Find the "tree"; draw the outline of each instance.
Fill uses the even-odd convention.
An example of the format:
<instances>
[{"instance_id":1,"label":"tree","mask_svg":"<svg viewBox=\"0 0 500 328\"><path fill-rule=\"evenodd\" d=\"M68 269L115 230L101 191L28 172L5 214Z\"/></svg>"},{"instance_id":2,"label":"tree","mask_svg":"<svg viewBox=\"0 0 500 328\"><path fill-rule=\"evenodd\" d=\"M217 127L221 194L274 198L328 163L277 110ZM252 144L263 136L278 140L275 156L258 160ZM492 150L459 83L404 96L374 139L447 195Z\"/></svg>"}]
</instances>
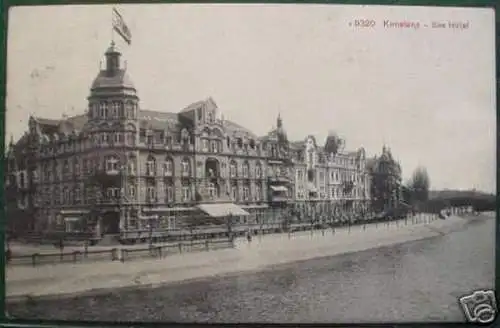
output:
<instances>
[{"instance_id":1,"label":"tree","mask_svg":"<svg viewBox=\"0 0 500 328\"><path fill-rule=\"evenodd\" d=\"M408 185L408 189L410 190L411 198L413 202L426 202L429 198L430 179L428 174L426 168L422 167L418 167L413 173Z\"/></svg>"}]
</instances>

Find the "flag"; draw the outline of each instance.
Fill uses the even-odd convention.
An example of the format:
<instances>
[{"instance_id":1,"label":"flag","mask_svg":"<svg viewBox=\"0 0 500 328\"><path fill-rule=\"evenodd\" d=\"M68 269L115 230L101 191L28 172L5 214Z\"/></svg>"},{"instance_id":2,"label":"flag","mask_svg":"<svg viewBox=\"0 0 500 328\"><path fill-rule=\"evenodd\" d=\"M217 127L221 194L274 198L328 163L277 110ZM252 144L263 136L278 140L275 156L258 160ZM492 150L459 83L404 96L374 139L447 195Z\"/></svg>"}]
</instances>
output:
<instances>
[{"instance_id":1,"label":"flag","mask_svg":"<svg viewBox=\"0 0 500 328\"><path fill-rule=\"evenodd\" d=\"M113 10L113 22L112 20L113 30L115 31L123 38L125 42L130 45L131 43L131 38L132 36L130 31L128 27L119 13L114 7Z\"/></svg>"}]
</instances>

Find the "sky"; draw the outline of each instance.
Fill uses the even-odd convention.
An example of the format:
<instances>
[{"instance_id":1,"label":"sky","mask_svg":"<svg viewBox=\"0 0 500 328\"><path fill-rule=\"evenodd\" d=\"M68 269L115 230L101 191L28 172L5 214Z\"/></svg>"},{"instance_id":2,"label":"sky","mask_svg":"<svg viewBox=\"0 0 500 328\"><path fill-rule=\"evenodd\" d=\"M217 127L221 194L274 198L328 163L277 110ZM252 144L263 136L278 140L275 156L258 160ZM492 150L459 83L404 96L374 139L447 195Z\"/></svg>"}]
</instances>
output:
<instances>
[{"instance_id":1,"label":"sky","mask_svg":"<svg viewBox=\"0 0 500 328\"><path fill-rule=\"evenodd\" d=\"M276 117L280 114L290 140L303 140L312 133L322 145L328 133L333 130L346 140L346 151L364 147L369 155L379 154L386 143L402 166L405 181L419 165L426 167L430 177L432 189L475 189L495 192L496 170L496 143L494 13L489 9L322 5L211 5L164 4L158 5L116 5L132 33L132 42L129 46L115 34L114 39L126 62L127 71L138 91L141 108L175 113L193 102L212 97L225 117L263 136L276 125ZM82 6L11 7L9 14L7 60L6 140L19 138L26 130L29 115L55 119L85 112L89 88L99 69L104 53L112 39L112 7L105 5ZM420 28L386 28L383 21L403 21L419 23ZM432 28L433 23L468 22L467 29ZM375 27L355 27L355 19L374 20Z\"/></svg>"}]
</instances>

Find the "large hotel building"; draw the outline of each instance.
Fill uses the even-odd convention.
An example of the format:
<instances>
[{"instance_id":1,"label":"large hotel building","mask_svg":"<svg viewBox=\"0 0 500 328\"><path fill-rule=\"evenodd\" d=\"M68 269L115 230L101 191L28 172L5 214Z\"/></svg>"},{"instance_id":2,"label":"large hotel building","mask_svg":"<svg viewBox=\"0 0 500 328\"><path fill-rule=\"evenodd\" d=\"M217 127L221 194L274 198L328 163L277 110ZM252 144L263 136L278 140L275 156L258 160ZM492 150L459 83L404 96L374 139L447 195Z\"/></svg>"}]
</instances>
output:
<instances>
[{"instance_id":1,"label":"large hotel building","mask_svg":"<svg viewBox=\"0 0 500 328\"><path fill-rule=\"evenodd\" d=\"M289 142L281 117L277 118L276 127L265 136L258 136L236 123L223 119L214 101L209 99L192 104L175 113L141 109L137 91L126 72L120 65L120 53L112 43L105 54L106 65L93 81L88 99L88 108L85 114L58 120L30 116L28 130L20 140L8 146L7 155L6 192L8 221L25 220L25 228L36 231L78 231L91 229L98 236L105 234L118 234L131 237L154 226L155 233L167 233L209 221L214 217L232 217L235 225L261 224L278 225L285 217L292 216L297 220L338 210L366 209L370 201L370 176L364 149L346 153L341 145L332 150L318 145L314 136L308 136L299 142Z\"/></svg>"}]
</instances>

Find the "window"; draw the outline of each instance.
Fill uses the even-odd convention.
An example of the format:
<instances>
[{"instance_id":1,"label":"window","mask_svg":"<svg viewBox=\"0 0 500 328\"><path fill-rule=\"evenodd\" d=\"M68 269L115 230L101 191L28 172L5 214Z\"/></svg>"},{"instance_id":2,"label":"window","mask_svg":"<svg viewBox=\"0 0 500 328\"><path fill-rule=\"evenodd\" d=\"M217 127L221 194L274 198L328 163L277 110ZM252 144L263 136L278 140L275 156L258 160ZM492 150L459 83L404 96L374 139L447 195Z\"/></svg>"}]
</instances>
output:
<instances>
[{"instance_id":1,"label":"window","mask_svg":"<svg viewBox=\"0 0 500 328\"><path fill-rule=\"evenodd\" d=\"M168 185L165 187L165 191L166 201L169 202L173 202L174 200L174 194L172 185Z\"/></svg>"},{"instance_id":2,"label":"window","mask_svg":"<svg viewBox=\"0 0 500 328\"><path fill-rule=\"evenodd\" d=\"M101 118L106 118L107 116L107 114L108 106L106 102L101 102L99 105L100 114Z\"/></svg>"},{"instance_id":3,"label":"window","mask_svg":"<svg viewBox=\"0 0 500 328\"><path fill-rule=\"evenodd\" d=\"M101 136L101 139L102 143L108 143L109 141L109 137L108 133L104 132Z\"/></svg>"},{"instance_id":4,"label":"window","mask_svg":"<svg viewBox=\"0 0 500 328\"><path fill-rule=\"evenodd\" d=\"M119 172L119 162L117 158L113 156L106 158L105 165L106 173L109 174L118 174Z\"/></svg>"},{"instance_id":5,"label":"window","mask_svg":"<svg viewBox=\"0 0 500 328\"><path fill-rule=\"evenodd\" d=\"M182 200L185 201L185 202L190 200L190 186L186 186L186 185L182 187Z\"/></svg>"},{"instance_id":6,"label":"window","mask_svg":"<svg viewBox=\"0 0 500 328\"><path fill-rule=\"evenodd\" d=\"M201 121L202 119L202 109L200 108L197 109L198 120Z\"/></svg>"},{"instance_id":7,"label":"window","mask_svg":"<svg viewBox=\"0 0 500 328\"><path fill-rule=\"evenodd\" d=\"M212 141L211 144L211 152L216 153L218 149L217 148L217 143L216 141Z\"/></svg>"},{"instance_id":8,"label":"window","mask_svg":"<svg viewBox=\"0 0 500 328\"><path fill-rule=\"evenodd\" d=\"M89 164L87 159L83 159L83 163L82 164L83 168L83 172L84 174L88 174L89 172Z\"/></svg>"},{"instance_id":9,"label":"window","mask_svg":"<svg viewBox=\"0 0 500 328\"><path fill-rule=\"evenodd\" d=\"M214 183L209 183L208 188L209 197L213 199L215 196L216 198L216 187Z\"/></svg>"},{"instance_id":10,"label":"window","mask_svg":"<svg viewBox=\"0 0 500 328\"><path fill-rule=\"evenodd\" d=\"M209 148L209 141L207 139L203 139L202 142L202 151L207 152L208 152Z\"/></svg>"},{"instance_id":11,"label":"window","mask_svg":"<svg viewBox=\"0 0 500 328\"><path fill-rule=\"evenodd\" d=\"M176 221L175 217L168 217L168 229L175 229L176 225Z\"/></svg>"},{"instance_id":12,"label":"window","mask_svg":"<svg viewBox=\"0 0 500 328\"><path fill-rule=\"evenodd\" d=\"M131 186L133 185L129 186L128 191L129 197L135 198L136 196L136 190L135 186Z\"/></svg>"},{"instance_id":13,"label":"window","mask_svg":"<svg viewBox=\"0 0 500 328\"><path fill-rule=\"evenodd\" d=\"M173 161L171 159L167 158L164 164L164 176L172 176L173 174Z\"/></svg>"},{"instance_id":14,"label":"window","mask_svg":"<svg viewBox=\"0 0 500 328\"><path fill-rule=\"evenodd\" d=\"M235 178L237 175L237 165L234 161L230 163L230 176L231 178Z\"/></svg>"},{"instance_id":15,"label":"window","mask_svg":"<svg viewBox=\"0 0 500 328\"><path fill-rule=\"evenodd\" d=\"M114 199L119 197L120 195L120 188L114 187L109 187L111 188L107 188L106 192L108 199Z\"/></svg>"},{"instance_id":16,"label":"window","mask_svg":"<svg viewBox=\"0 0 500 328\"><path fill-rule=\"evenodd\" d=\"M119 116L120 112L120 109L121 107L119 102L113 102L112 109L112 115L110 116L115 117Z\"/></svg>"},{"instance_id":17,"label":"window","mask_svg":"<svg viewBox=\"0 0 500 328\"><path fill-rule=\"evenodd\" d=\"M212 123L213 121L213 115L210 111L208 114L208 119L209 123Z\"/></svg>"},{"instance_id":18,"label":"window","mask_svg":"<svg viewBox=\"0 0 500 328\"><path fill-rule=\"evenodd\" d=\"M69 164L68 160L64 160L63 165L63 175L65 176L69 175L70 171Z\"/></svg>"},{"instance_id":19,"label":"window","mask_svg":"<svg viewBox=\"0 0 500 328\"><path fill-rule=\"evenodd\" d=\"M70 202L70 190L69 192L68 188L64 187L63 190L63 204L69 204Z\"/></svg>"},{"instance_id":20,"label":"window","mask_svg":"<svg viewBox=\"0 0 500 328\"><path fill-rule=\"evenodd\" d=\"M27 187L27 180L25 175L26 175L24 171L23 171L19 173L19 185L22 189L23 188Z\"/></svg>"},{"instance_id":21,"label":"window","mask_svg":"<svg viewBox=\"0 0 500 328\"><path fill-rule=\"evenodd\" d=\"M81 189L78 187L77 187L74 192L74 200L76 204L79 204L81 201Z\"/></svg>"},{"instance_id":22,"label":"window","mask_svg":"<svg viewBox=\"0 0 500 328\"><path fill-rule=\"evenodd\" d=\"M262 168L260 163L258 163L257 162L255 171L256 178L261 178L262 176Z\"/></svg>"},{"instance_id":23,"label":"window","mask_svg":"<svg viewBox=\"0 0 500 328\"><path fill-rule=\"evenodd\" d=\"M74 171L75 175L79 175L80 173L80 162L78 158L75 158L74 161Z\"/></svg>"},{"instance_id":24,"label":"window","mask_svg":"<svg viewBox=\"0 0 500 328\"><path fill-rule=\"evenodd\" d=\"M243 166L242 171L243 171L242 173L244 174L242 174L244 178L248 178L249 176L249 165L248 163L244 163Z\"/></svg>"},{"instance_id":25,"label":"window","mask_svg":"<svg viewBox=\"0 0 500 328\"><path fill-rule=\"evenodd\" d=\"M304 174L302 170L298 170L297 173L297 178L300 182L301 181L304 179Z\"/></svg>"},{"instance_id":26,"label":"window","mask_svg":"<svg viewBox=\"0 0 500 328\"><path fill-rule=\"evenodd\" d=\"M262 199L261 195L261 191L262 189L260 185L256 185L255 194L255 199L258 201Z\"/></svg>"},{"instance_id":27,"label":"window","mask_svg":"<svg viewBox=\"0 0 500 328\"><path fill-rule=\"evenodd\" d=\"M244 186L243 189L243 199L244 201L248 201L250 198L250 188L248 186Z\"/></svg>"},{"instance_id":28,"label":"window","mask_svg":"<svg viewBox=\"0 0 500 328\"><path fill-rule=\"evenodd\" d=\"M182 163L181 161L182 176L189 176L190 174L190 164L188 159L183 159Z\"/></svg>"},{"instance_id":29,"label":"window","mask_svg":"<svg viewBox=\"0 0 500 328\"><path fill-rule=\"evenodd\" d=\"M231 192L232 200L235 201L237 200L238 193L237 186L232 186L231 188Z\"/></svg>"},{"instance_id":30,"label":"window","mask_svg":"<svg viewBox=\"0 0 500 328\"><path fill-rule=\"evenodd\" d=\"M155 201L156 199L156 191L155 187L151 186L148 186L146 192L147 192L146 196L148 201Z\"/></svg>"},{"instance_id":31,"label":"window","mask_svg":"<svg viewBox=\"0 0 500 328\"><path fill-rule=\"evenodd\" d=\"M135 175L136 173L136 167L135 158L130 158L127 164L128 172L131 175Z\"/></svg>"},{"instance_id":32,"label":"window","mask_svg":"<svg viewBox=\"0 0 500 328\"><path fill-rule=\"evenodd\" d=\"M149 156L146 163L146 174L150 176L155 176L156 174L156 165L155 158L151 156Z\"/></svg>"},{"instance_id":33,"label":"window","mask_svg":"<svg viewBox=\"0 0 500 328\"><path fill-rule=\"evenodd\" d=\"M135 133L128 133L127 136L127 141L128 145L135 145L136 140Z\"/></svg>"}]
</instances>

